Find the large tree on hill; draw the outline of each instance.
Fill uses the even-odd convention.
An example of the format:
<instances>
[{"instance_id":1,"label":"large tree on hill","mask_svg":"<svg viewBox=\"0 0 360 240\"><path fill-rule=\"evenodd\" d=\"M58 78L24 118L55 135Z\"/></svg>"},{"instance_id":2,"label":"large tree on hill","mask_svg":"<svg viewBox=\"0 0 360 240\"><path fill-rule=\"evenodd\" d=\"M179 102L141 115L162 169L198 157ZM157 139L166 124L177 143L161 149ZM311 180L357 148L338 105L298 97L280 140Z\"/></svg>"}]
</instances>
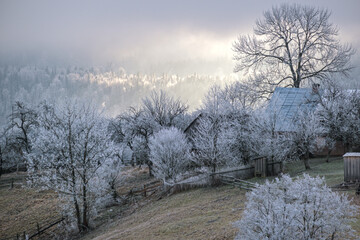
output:
<instances>
[{"instance_id":1,"label":"large tree on hill","mask_svg":"<svg viewBox=\"0 0 360 240\"><path fill-rule=\"evenodd\" d=\"M274 7L270 10L264 12L262 19L258 19L254 28L254 35L241 36L233 43L234 58L237 62L234 71L237 72L242 71L249 74L250 78L263 93L271 93L275 86L282 86L299 88L305 80L323 80L336 73L347 75L352 68L349 63L351 57L355 51L350 45L342 45L338 38L338 29L328 20L331 14L328 10L294 4L293 5L283 4L278 7Z\"/></svg>"}]
</instances>

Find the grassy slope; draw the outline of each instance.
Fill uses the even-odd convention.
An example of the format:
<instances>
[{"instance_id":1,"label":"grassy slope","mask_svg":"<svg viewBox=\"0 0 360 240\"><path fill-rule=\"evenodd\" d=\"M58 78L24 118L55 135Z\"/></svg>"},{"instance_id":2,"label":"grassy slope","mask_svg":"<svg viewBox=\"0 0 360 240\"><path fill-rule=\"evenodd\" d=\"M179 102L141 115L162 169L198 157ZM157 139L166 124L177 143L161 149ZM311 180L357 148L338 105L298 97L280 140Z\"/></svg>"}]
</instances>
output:
<instances>
[{"instance_id":1,"label":"grassy slope","mask_svg":"<svg viewBox=\"0 0 360 240\"><path fill-rule=\"evenodd\" d=\"M28 233L36 229L36 223L40 224L58 217L56 196L53 192L45 191L38 192L31 189L22 188L19 184L23 182L25 178L25 173L13 173L1 176L0 183L1 186L0 191L0 239L10 237L16 237L17 234L21 234L25 231ZM11 190L9 186L5 186L11 178L15 179L15 183L19 183Z\"/></svg>"},{"instance_id":2,"label":"grassy slope","mask_svg":"<svg viewBox=\"0 0 360 240\"><path fill-rule=\"evenodd\" d=\"M113 222L95 231L84 237L84 240L93 239L233 239L236 233L236 229L232 225L233 222L241 218L241 214L244 206L245 196L245 192L241 190L227 186L222 187L198 189L177 194L165 199L153 202L143 207L134 213ZM324 158L317 158L310 161L312 169L304 172L304 166L302 162L289 163L285 167L285 171L292 176L302 175L305 172L313 176L319 175L324 176L329 186L343 182L343 160L338 158L331 159L330 163L326 163ZM360 212L353 226L360 237ZM348 194L354 198L354 203L360 206L360 197L355 195L353 191ZM263 178L254 178L250 181L262 183L266 180Z\"/></svg>"},{"instance_id":3,"label":"grassy slope","mask_svg":"<svg viewBox=\"0 0 360 240\"><path fill-rule=\"evenodd\" d=\"M245 191L227 186L222 187L197 189L186 192L179 193L164 199L156 201L144 206L134 213L115 222L99 230L89 234L83 239L233 239L237 230L231 224L238 219L239 219L244 205Z\"/></svg>"},{"instance_id":4,"label":"grassy slope","mask_svg":"<svg viewBox=\"0 0 360 240\"><path fill-rule=\"evenodd\" d=\"M245 200L245 192L229 186L222 187L197 189L173 195L158 201L151 200L144 202L140 201L128 208L120 206L114 206L103 211L96 222L99 227L82 238L85 240L90 239L234 239L237 229L232 226L233 222L240 219ZM5 187L0 189L0 238L15 235L29 229L34 229L36 222L42 222L57 215L56 206L56 194L49 192L37 192L30 189L18 188L10 189ZM324 159L311 159L312 170L304 171L313 176L319 174L325 176L327 182L330 186L341 183L343 179L343 164L342 159L332 160L327 164ZM146 170L137 168L124 171L128 176L118 193L124 194L134 187L153 180L148 177ZM291 176L302 175L304 168L302 161L286 164L285 169ZM17 177L19 182L24 178L15 174L8 174L1 177L0 184L10 178ZM360 237L360 213L354 226ZM354 202L360 206L360 197L355 195L353 191L348 194L354 198ZM263 182L265 178L255 178L250 181Z\"/></svg>"}]
</instances>

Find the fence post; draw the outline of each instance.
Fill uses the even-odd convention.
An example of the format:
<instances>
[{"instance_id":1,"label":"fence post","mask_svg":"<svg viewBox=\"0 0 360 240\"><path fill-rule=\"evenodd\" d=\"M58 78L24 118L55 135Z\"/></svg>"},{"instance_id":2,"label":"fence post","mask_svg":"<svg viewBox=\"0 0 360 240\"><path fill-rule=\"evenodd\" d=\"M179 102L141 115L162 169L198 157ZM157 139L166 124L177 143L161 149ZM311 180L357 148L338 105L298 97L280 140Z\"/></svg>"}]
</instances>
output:
<instances>
[{"instance_id":1,"label":"fence post","mask_svg":"<svg viewBox=\"0 0 360 240\"><path fill-rule=\"evenodd\" d=\"M40 234L40 227L38 221L37 223L37 229L39 236Z\"/></svg>"}]
</instances>

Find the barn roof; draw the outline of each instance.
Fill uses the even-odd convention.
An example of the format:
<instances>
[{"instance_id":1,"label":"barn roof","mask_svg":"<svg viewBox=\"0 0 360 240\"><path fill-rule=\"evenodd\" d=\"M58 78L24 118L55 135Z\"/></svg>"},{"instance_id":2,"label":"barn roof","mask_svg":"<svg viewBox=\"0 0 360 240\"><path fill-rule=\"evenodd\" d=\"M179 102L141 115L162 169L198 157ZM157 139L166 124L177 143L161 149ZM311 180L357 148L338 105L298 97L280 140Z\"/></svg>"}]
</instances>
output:
<instances>
[{"instance_id":1,"label":"barn roof","mask_svg":"<svg viewBox=\"0 0 360 240\"><path fill-rule=\"evenodd\" d=\"M281 132L291 132L296 130L295 119L299 112L305 110L310 110L314 109L319 99L320 94L315 93L313 89L307 88L286 88L276 87L276 88L270 100L267 110L272 112L276 114L277 119L276 121L275 130Z\"/></svg>"}]
</instances>

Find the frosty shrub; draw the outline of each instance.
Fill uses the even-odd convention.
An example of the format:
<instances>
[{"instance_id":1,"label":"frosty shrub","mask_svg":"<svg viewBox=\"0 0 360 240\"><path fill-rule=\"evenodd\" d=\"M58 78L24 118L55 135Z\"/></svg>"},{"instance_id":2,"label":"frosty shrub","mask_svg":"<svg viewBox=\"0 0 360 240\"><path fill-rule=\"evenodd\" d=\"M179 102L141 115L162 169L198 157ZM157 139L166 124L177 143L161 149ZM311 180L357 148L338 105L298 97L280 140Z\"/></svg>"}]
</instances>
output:
<instances>
[{"instance_id":1,"label":"frosty shrub","mask_svg":"<svg viewBox=\"0 0 360 240\"><path fill-rule=\"evenodd\" d=\"M181 173L185 171L190 162L190 146L187 141L184 134L176 128L172 127L168 129L163 129L150 138L149 148L150 146L150 159L153 164L154 175L158 178L162 179L167 182L176 182L177 178Z\"/></svg>"},{"instance_id":2,"label":"frosty shrub","mask_svg":"<svg viewBox=\"0 0 360 240\"><path fill-rule=\"evenodd\" d=\"M300 178L292 179L286 175L279 179L258 186L251 192L247 194L248 200L241 220L235 223L240 231L235 239L348 239L353 234L353 230L349 224L359 208L351 204L346 195L332 192L330 188L326 186L324 179L319 177L313 178L306 174Z\"/></svg>"}]
</instances>

